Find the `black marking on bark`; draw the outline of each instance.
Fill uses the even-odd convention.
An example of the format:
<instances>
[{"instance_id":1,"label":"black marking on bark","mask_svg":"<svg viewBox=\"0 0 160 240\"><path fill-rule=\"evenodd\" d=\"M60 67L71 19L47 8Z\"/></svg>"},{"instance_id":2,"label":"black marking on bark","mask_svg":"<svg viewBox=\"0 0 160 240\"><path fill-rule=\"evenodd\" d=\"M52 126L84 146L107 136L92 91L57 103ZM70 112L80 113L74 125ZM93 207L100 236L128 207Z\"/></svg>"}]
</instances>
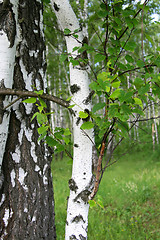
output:
<instances>
[{"instance_id":1,"label":"black marking on bark","mask_svg":"<svg viewBox=\"0 0 160 240\"><path fill-rule=\"evenodd\" d=\"M78 148L80 146L78 144L74 144L74 147Z\"/></svg>"},{"instance_id":2,"label":"black marking on bark","mask_svg":"<svg viewBox=\"0 0 160 240\"><path fill-rule=\"evenodd\" d=\"M82 191L75 197L74 202L79 202L77 200L81 198L86 204L88 202L88 198L92 191L94 187L95 177L93 174L88 184L85 188L86 189Z\"/></svg>"},{"instance_id":3,"label":"black marking on bark","mask_svg":"<svg viewBox=\"0 0 160 240\"><path fill-rule=\"evenodd\" d=\"M81 119L82 118L78 117L76 123L77 127L79 124Z\"/></svg>"},{"instance_id":4,"label":"black marking on bark","mask_svg":"<svg viewBox=\"0 0 160 240\"><path fill-rule=\"evenodd\" d=\"M88 238L84 237L81 233L80 236L79 234L80 240L86 240Z\"/></svg>"},{"instance_id":5,"label":"black marking on bark","mask_svg":"<svg viewBox=\"0 0 160 240\"><path fill-rule=\"evenodd\" d=\"M82 215L79 214L79 215L75 217L72 219L72 223L75 222L76 223L80 223L78 222L83 221L85 223L84 219L83 219Z\"/></svg>"},{"instance_id":6,"label":"black marking on bark","mask_svg":"<svg viewBox=\"0 0 160 240\"><path fill-rule=\"evenodd\" d=\"M78 240L75 235L72 235L68 238L71 240Z\"/></svg>"},{"instance_id":7,"label":"black marking on bark","mask_svg":"<svg viewBox=\"0 0 160 240\"><path fill-rule=\"evenodd\" d=\"M23 78L23 74L21 70L20 63L19 64L20 58L18 57L17 56L15 60L14 75L14 79L16 79L16 81L14 81L13 88L14 89L18 89L20 90L25 89L25 84Z\"/></svg>"},{"instance_id":8,"label":"black marking on bark","mask_svg":"<svg viewBox=\"0 0 160 240\"><path fill-rule=\"evenodd\" d=\"M0 96L0 124L1 124L3 120L4 112L3 108L4 106L3 102L5 98L5 96L1 95ZM5 88L4 81L4 79L2 79L0 83L0 88Z\"/></svg>"},{"instance_id":9,"label":"black marking on bark","mask_svg":"<svg viewBox=\"0 0 160 240\"><path fill-rule=\"evenodd\" d=\"M13 47L15 39L16 33L16 25L15 16L12 9L12 5L11 3L10 5L8 0L6 4L0 4L0 30L2 30L2 28L7 35L8 39L10 43L10 48Z\"/></svg>"},{"instance_id":10,"label":"black marking on bark","mask_svg":"<svg viewBox=\"0 0 160 240\"><path fill-rule=\"evenodd\" d=\"M78 187L76 183L72 177L71 180L70 178L68 182L70 190L75 192L75 194L78 188Z\"/></svg>"},{"instance_id":11,"label":"black marking on bark","mask_svg":"<svg viewBox=\"0 0 160 240\"><path fill-rule=\"evenodd\" d=\"M88 64L88 57L87 52L85 49L84 51L75 57L75 61L76 59L78 61L81 68L79 69L82 70L86 69L86 67ZM88 38L86 37L84 37L82 41L82 47L85 47L85 44L88 45Z\"/></svg>"},{"instance_id":12,"label":"black marking on bark","mask_svg":"<svg viewBox=\"0 0 160 240\"><path fill-rule=\"evenodd\" d=\"M80 89L80 88L77 84L73 84L70 88L72 94L77 93Z\"/></svg>"},{"instance_id":13,"label":"black marking on bark","mask_svg":"<svg viewBox=\"0 0 160 240\"><path fill-rule=\"evenodd\" d=\"M86 122L90 120L90 111L87 109L86 109L83 111L89 115L85 118L82 118L83 121Z\"/></svg>"},{"instance_id":14,"label":"black marking on bark","mask_svg":"<svg viewBox=\"0 0 160 240\"><path fill-rule=\"evenodd\" d=\"M91 92L90 93L87 98L83 100L83 104L88 105L90 103L91 103L92 96L93 96L95 92L93 91Z\"/></svg>"},{"instance_id":15,"label":"black marking on bark","mask_svg":"<svg viewBox=\"0 0 160 240\"><path fill-rule=\"evenodd\" d=\"M66 225L69 225L68 221L66 219Z\"/></svg>"},{"instance_id":16,"label":"black marking on bark","mask_svg":"<svg viewBox=\"0 0 160 240\"><path fill-rule=\"evenodd\" d=\"M92 192L87 189L86 189L82 191L76 196L76 198L74 200L75 203L80 197L84 202L85 203L89 202L88 201L88 197L90 194Z\"/></svg>"},{"instance_id":17,"label":"black marking on bark","mask_svg":"<svg viewBox=\"0 0 160 240\"><path fill-rule=\"evenodd\" d=\"M60 9L56 3L54 1L54 8L56 12L57 10L57 13Z\"/></svg>"},{"instance_id":18,"label":"black marking on bark","mask_svg":"<svg viewBox=\"0 0 160 240\"><path fill-rule=\"evenodd\" d=\"M1 191L4 181L4 176L2 168L0 171L0 197L1 195ZM1 167L1 166L0 165L0 167Z\"/></svg>"},{"instance_id":19,"label":"black marking on bark","mask_svg":"<svg viewBox=\"0 0 160 240\"><path fill-rule=\"evenodd\" d=\"M82 173L85 175L86 175L86 172Z\"/></svg>"}]
</instances>

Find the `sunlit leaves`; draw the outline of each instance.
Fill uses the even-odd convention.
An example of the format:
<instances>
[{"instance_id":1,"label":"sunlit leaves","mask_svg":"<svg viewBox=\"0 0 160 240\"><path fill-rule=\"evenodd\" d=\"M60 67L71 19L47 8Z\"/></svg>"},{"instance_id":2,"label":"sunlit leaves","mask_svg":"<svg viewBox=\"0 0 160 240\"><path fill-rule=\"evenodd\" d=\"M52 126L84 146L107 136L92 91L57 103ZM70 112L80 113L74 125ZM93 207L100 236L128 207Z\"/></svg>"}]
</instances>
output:
<instances>
[{"instance_id":1,"label":"sunlit leaves","mask_svg":"<svg viewBox=\"0 0 160 240\"><path fill-rule=\"evenodd\" d=\"M119 88L115 90L110 96L110 98L114 100L115 99L119 97L120 95L121 88L120 90Z\"/></svg>"},{"instance_id":2,"label":"sunlit leaves","mask_svg":"<svg viewBox=\"0 0 160 240\"><path fill-rule=\"evenodd\" d=\"M88 117L88 113L81 111L79 113L79 117L83 119L87 118Z\"/></svg>"},{"instance_id":3,"label":"sunlit leaves","mask_svg":"<svg viewBox=\"0 0 160 240\"><path fill-rule=\"evenodd\" d=\"M37 99L33 97L31 97L25 100L23 100L23 102L28 103L35 103Z\"/></svg>"},{"instance_id":4,"label":"sunlit leaves","mask_svg":"<svg viewBox=\"0 0 160 240\"><path fill-rule=\"evenodd\" d=\"M93 123L90 121L86 122L85 122L81 125L81 129L86 130L92 129L94 127L94 123Z\"/></svg>"},{"instance_id":5,"label":"sunlit leaves","mask_svg":"<svg viewBox=\"0 0 160 240\"><path fill-rule=\"evenodd\" d=\"M143 107L142 100L138 98L134 98L135 104L139 105L142 109Z\"/></svg>"}]
</instances>

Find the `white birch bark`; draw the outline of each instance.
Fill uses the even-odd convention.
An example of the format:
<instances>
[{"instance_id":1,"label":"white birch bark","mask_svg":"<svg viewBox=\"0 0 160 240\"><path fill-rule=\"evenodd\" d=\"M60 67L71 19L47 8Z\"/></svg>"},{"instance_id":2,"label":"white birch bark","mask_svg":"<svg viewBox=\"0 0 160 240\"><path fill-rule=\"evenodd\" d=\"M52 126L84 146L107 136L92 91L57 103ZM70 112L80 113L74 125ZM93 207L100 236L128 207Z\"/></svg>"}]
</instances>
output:
<instances>
[{"instance_id":1,"label":"white birch bark","mask_svg":"<svg viewBox=\"0 0 160 240\"><path fill-rule=\"evenodd\" d=\"M154 102L152 100L152 110L154 121L154 125L156 138L157 146L159 143L158 134L157 123L155 117L156 117L155 110Z\"/></svg>"},{"instance_id":2,"label":"white birch bark","mask_svg":"<svg viewBox=\"0 0 160 240\"><path fill-rule=\"evenodd\" d=\"M81 66L75 67L70 63L70 81L71 91L73 95L72 101L77 104L75 106L73 109L75 113L73 117L73 125L74 145L73 162L72 177L69 181L70 192L70 196L68 202L67 216L65 240L76 239L87 239L88 213L89 208L88 199L89 192L92 180L92 142L80 128L83 121L82 120L78 123L78 112L86 109L91 110L91 104L89 103L85 106L84 100L88 97L89 93L89 81L87 71L87 67L83 68ZM77 19L72 9L68 0L52 0L52 5L60 25L63 30L67 28L72 32L77 29L80 30L78 34L78 40L71 36L65 36L67 46L67 50L75 59L78 55L78 53L72 51L74 47L81 47L84 36ZM92 130L88 130L87 135L92 139L93 137Z\"/></svg>"},{"instance_id":3,"label":"white birch bark","mask_svg":"<svg viewBox=\"0 0 160 240\"><path fill-rule=\"evenodd\" d=\"M11 108L9 128L3 159L2 168L4 176L3 186L0 190L0 240L9 239L21 239L25 240L32 239L56 239L54 220L54 213L53 190L51 173L50 169L51 155L44 144L38 141L37 122L31 119L36 110L35 106L27 103L22 103L19 99ZM14 89L33 90L33 84L39 90L44 89L46 92L46 86L45 72L46 68L45 61L45 49L43 29L43 24L42 5L40 0L24 1L19 1L13 0L7 7L5 11L1 11L2 4L0 4L0 29L4 29L4 33L8 27L7 37L10 39L9 30L12 34L12 28L16 21L16 39L17 47L15 52L14 40L4 46L0 42L0 50L2 45L8 58L3 57L3 62L5 58L6 73L6 82L5 87L12 87L13 82ZM18 21L13 18L17 16L16 9L18 12ZM15 15L11 14L15 8ZM11 73L7 70L11 68ZM2 146L0 143L0 153ZM6 4L11 1L5 1ZM6 84L11 81L10 85ZM4 101L4 105L8 104ZM3 116L3 121L6 119ZM14 75L13 73L14 66Z\"/></svg>"},{"instance_id":4,"label":"white birch bark","mask_svg":"<svg viewBox=\"0 0 160 240\"><path fill-rule=\"evenodd\" d=\"M13 75L15 59L16 49L15 32L17 31L15 22L17 21L17 14L18 16L17 9L18 0L11 0L10 2L13 4L12 9L3 15L3 18L1 15L0 26L0 88L12 88L13 80ZM1 172L1 170L2 162L5 150L6 142L8 134L8 128L9 124L10 114L8 111L4 112L3 109L6 106L11 102L11 97L7 97L3 98L4 97L0 96L0 147L1 145L0 154L0 187L1 189L2 180L3 176ZM4 6L4 11L5 9L4 5L3 5L5 1L0 1L1 5L1 10L2 10ZM8 30L6 26L4 29L4 22L8 20Z\"/></svg>"}]
</instances>

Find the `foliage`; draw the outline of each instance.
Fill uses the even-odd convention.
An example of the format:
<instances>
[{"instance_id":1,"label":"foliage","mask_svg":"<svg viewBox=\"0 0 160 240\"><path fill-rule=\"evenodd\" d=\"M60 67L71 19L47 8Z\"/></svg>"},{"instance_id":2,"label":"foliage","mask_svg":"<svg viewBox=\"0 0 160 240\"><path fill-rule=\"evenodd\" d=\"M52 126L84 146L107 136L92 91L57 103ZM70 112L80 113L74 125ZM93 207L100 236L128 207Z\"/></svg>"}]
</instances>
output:
<instances>
[{"instance_id":1,"label":"foliage","mask_svg":"<svg viewBox=\"0 0 160 240\"><path fill-rule=\"evenodd\" d=\"M36 118L39 125L38 129L37 129L40 136L38 139L38 141L43 140L49 147L53 148L55 152L60 152L64 151L71 157L70 153L68 153L67 146L71 141L70 135L71 135L69 128L63 129L65 128L57 127L55 128L53 132L48 116L54 113L51 112L49 113L46 112L47 107L46 103L40 97L43 93L42 89L41 91L35 91L35 93L39 94L38 100L35 98L29 98L23 101L23 102L28 103L36 103L37 108L37 112L33 115L32 120L32 122L34 118Z\"/></svg>"},{"instance_id":2,"label":"foliage","mask_svg":"<svg viewBox=\"0 0 160 240\"><path fill-rule=\"evenodd\" d=\"M44 18L46 27L45 32L48 50L48 79L49 80L51 92L53 88L56 95L65 97L71 104L69 108L73 108L77 103L73 102L70 94L68 74L68 66L70 62L75 67L81 65L90 67L90 77L91 81L90 85L93 108L91 112L87 113L82 109L79 113L79 118L85 120L81 126L83 131L94 127L96 134L96 146L99 150L104 144L107 150L111 134L115 142L114 150L128 135L132 136L132 130L139 120L144 118L148 103L156 102L159 97L160 75L157 70L160 66L160 59L157 33L159 29L159 24L152 21L152 15L155 10L159 11L158 5L157 1L146 1L142 4L131 1L98 1L92 0L88 5L88 18L84 17L84 1L79 0L79 5L74 1L70 1L83 29L86 25L88 29L88 41L83 42L81 47L74 48L73 51L78 51L79 57L75 59L74 56L66 52L66 47L63 43L63 35L70 35L78 41L77 28L72 33L68 28L63 31L59 30L54 14L51 12L50 5L45 1L45 9ZM68 136L64 126L57 126L52 130L45 114L45 108L39 97L40 105L37 106L39 113L34 116L41 125L38 130L41 135L39 140L44 139L47 144L58 152L64 151L72 158L71 154L68 152L67 145L71 143L71 130L68 129ZM108 162L103 164L102 175L110 160L114 151L111 151ZM51 21L55 28L51 27ZM87 53L89 57L88 62Z\"/></svg>"}]
</instances>

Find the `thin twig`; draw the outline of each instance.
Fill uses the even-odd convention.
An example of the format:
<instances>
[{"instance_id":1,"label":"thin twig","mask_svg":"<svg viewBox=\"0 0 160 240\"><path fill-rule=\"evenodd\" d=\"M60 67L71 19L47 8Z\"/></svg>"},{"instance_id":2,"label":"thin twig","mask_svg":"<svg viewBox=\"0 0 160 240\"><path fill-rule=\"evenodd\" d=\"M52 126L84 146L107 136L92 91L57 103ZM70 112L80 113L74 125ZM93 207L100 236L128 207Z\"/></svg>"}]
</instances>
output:
<instances>
[{"instance_id":1,"label":"thin twig","mask_svg":"<svg viewBox=\"0 0 160 240\"><path fill-rule=\"evenodd\" d=\"M22 98L20 97L17 98L13 101L3 108L3 111L7 109L7 108L11 106L19 100Z\"/></svg>"}]
</instances>

